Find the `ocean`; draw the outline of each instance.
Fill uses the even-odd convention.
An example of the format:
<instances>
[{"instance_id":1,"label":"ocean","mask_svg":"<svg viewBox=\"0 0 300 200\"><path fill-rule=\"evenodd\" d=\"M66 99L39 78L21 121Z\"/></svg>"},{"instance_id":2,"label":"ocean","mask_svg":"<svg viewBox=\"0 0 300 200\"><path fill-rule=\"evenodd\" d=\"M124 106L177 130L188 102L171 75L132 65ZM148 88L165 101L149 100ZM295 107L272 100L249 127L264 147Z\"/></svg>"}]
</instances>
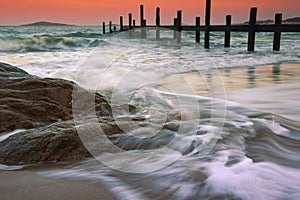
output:
<instances>
[{"instance_id":1,"label":"ocean","mask_svg":"<svg viewBox=\"0 0 300 200\"><path fill-rule=\"evenodd\" d=\"M140 30L102 35L102 27L35 27L0 27L0 61L19 67L33 75L46 78L60 78L73 81L88 90L99 93L107 97L112 105L130 104L139 109L135 116L145 120L136 122L136 130L125 131L127 127L119 127L127 133L121 141L112 141L112 145L118 144L127 148L114 153L105 153L92 159L57 169L44 170L40 172L43 176L60 177L98 182L114 194L117 199L176 199L180 200L193 199L279 199L300 199L300 43L300 33L282 33L281 48L279 52L272 51L273 33L256 33L255 52L247 52L247 33L232 33L230 48L224 48L224 33L211 33L211 46L209 50L203 48L204 33L201 33L201 44L194 43L194 32L182 32L182 42L178 45L173 38L173 31L162 29L160 41L155 40L155 30L147 29L147 39L140 39ZM117 121L129 116L129 112L123 114L113 110ZM79 96L73 93L73 102L79 101Z\"/></svg>"}]
</instances>

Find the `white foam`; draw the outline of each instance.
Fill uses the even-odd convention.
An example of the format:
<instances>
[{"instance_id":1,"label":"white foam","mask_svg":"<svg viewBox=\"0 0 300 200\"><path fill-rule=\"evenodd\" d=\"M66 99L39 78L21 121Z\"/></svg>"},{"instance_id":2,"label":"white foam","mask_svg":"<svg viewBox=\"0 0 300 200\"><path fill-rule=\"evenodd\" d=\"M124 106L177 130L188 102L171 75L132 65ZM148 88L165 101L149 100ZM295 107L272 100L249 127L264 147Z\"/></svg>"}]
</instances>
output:
<instances>
[{"instance_id":1,"label":"white foam","mask_svg":"<svg viewBox=\"0 0 300 200\"><path fill-rule=\"evenodd\" d=\"M27 131L24 129L18 129L11 132L7 133L5 133L1 134L0 138L0 142L4 141L5 140L10 137L10 136L15 135L22 132Z\"/></svg>"},{"instance_id":2,"label":"white foam","mask_svg":"<svg viewBox=\"0 0 300 200\"><path fill-rule=\"evenodd\" d=\"M267 200L280 199L299 199L300 195L300 170L298 169L290 168L267 162L255 163L250 159L246 157L237 164L230 166L225 166L229 155L234 155L230 150L227 150L220 152L219 157L213 162L207 165L208 172L209 176L206 181L204 191L209 194L213 194L226 195L231 194L244 200L261 199Z\"/></svg>"},{"instance_id":3,"label":"white foam","mask_svg":"<svg viewBox=\"0 0 300 200\"><path fill-rule=\"evenodd\" d=\"M159 83L157 79L160 75L151 72L147 73L132 70L127 68L115 67L109 67L103 69L99 68L89 69L85 71L83 70L77 74L77 78L74 80L82 87L91 90L97 90L115 92L122 92L133 89L138 88L146 84L157 84Z\"/></svg>"},{"instance_id":4,"label":"white foam","mask_svg":"<svg viewBox=\"0 0 300 200\"><path fill-rule=\"evenodd\" d=\"M0 164L0 170L7 171L13 171L22 169L24 166L19 165L21 166L11 166Z\"/></svg>"}]
</instances>

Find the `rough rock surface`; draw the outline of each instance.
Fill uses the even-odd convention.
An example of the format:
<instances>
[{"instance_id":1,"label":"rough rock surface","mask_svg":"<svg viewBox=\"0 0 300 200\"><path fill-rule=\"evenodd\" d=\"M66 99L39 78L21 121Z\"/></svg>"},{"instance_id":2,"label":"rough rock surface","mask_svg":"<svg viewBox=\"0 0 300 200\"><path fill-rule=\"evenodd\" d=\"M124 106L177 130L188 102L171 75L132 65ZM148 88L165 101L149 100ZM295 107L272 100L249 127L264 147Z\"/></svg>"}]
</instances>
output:
<instances>
[{"instance_id":1,"label":"rough rock surface","mask_svg":"<svg viewBox=\"0 0 300 200\"><path fill-rule=\"evenodd\" d=\"M0 61L0 77L11 77L9 78L16 77L24 77L29 76L27 77L32 76L23 70L11 65L5 63L1 63Z\"/></svg>"},{"instance_id":2,"label":"rough rock surface","mask_svg":"<svg viewBox=\"0 0 300 200\"><path fill-rule=\"evenodd\" d=\"M114 122L110 122L107 120L102 119L100 123L94 123L86 119L76 123L72 120L54 123L48 126L43 127L30 130L13 135L0 143L0 163L11 164L29 164L41 162L70 161L76 161L91 157L91 155L82 142L82 141L77 132L79 128L82 130L86 131L86 134L91 134L96 133L100 125L103 132L104 130L102 137L106 137L104 134L108 135L122 133L122 131Z\"/></svg>"},{"instance_id":3,"label":"rough rock surface","mask_svg":"<svg viewBox=\"0 0 300 200\"><path fill-rule=\"evenodd\" d=\"M91 156L90 152L86 149L105 152L110 151L112 152L117 150L107 137L114 138L124 132L120 127L126 128L125 132L136 128L135 122L145 120L142 118L134 118L119 119L118 123L112 118L112 108L103 96L89 92L81 88L72 82L59 79L45 79L33 76L18 68L4 63L0 63L0 135L18 129L30 129L10 136L0 142L0 163L7 164L24 164L61 161L77 161ZM116 108L120 115L124 112L130 112L136 108L129 105L122 105ZM77 99L76 103L72 101L75 95ZM87 143L90 148L86 148Z\"/></svg>"},{"instance_id":4,"label":"rough rock surface","mask_svg":"<svg viewBox=\"0 0 300 200\"><path fill-rule=\"evenodd\" d=\"M4 63L0 63L0 133L22 128L27 129L39 127L59 121L69 120L73 118L72 113L72 95L74 87L74 83L59 79L44 79L32 76L22 70ZM75 88L82 97L86 97L88 96L95 99L95 107L98 115L110 115L110 107L105 98L100 95L92 94L78 87Z\"/></svg>"}]
</instances>

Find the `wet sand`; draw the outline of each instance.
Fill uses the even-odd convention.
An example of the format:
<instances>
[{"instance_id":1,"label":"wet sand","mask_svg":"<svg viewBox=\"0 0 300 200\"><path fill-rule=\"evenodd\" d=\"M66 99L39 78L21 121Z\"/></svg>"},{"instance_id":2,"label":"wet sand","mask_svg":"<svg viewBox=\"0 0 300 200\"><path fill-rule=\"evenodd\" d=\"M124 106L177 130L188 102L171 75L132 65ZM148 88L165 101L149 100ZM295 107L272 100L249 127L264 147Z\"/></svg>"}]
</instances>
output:
<instances>
[{"instance_id":1,"label":"wet sand","mask_svg":"<svg viewBox=\"0 0 300 200\"><path fill-rule=\"evenodd\" d=\"M26 200L89 200L115 200L114 196L110 193L98 182L65 179L61 179L46 177L41 175L36 171L23 170L19 171L0 171L0 200L15 200L19 199Z\"/></svg>"},{"instance_id":2,"label":"wet sand","mask_svg":"<svg viewBox=\"0 0 300 200\"><path fill-rule=\"evenodd\" d=\"M175 74L164 78L165 86L157 89L167 92L171 92L203 96L208 97L224 99L240 103L244 106L254 109L262 110L278 114L296 121L300 122L300 110L299 106L300 98L300 83L300 63L282 63L280 64L268 65L253 67L233 68L205 71L200 71L181 74Z\"/></svg>"}]
</instances>

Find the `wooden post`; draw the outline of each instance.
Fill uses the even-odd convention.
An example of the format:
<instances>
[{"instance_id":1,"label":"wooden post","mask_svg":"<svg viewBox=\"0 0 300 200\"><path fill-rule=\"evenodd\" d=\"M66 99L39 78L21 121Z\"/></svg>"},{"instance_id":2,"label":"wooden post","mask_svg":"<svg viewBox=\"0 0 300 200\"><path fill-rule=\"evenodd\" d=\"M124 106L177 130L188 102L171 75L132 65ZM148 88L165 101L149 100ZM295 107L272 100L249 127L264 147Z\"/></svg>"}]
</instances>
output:
<instances>
[{"instance_id":1,"label":"wooden post","mask_svg":"<svg viewBox=\"0 0 300 200\"><path fill-rule=\"evenodd\" d=\"M132 29L132 13L129 13L128 15L129 25L129 29Z\"/></svg>"},{"instance_id":2,"label":"wooden post","mask_svg":"<svg viewBox=\"0 0 300 200\"><path fill-rule=\"evenodd\" d=\"M109 32L112 33L113 32L112 29L112 21L110 21L109 24Z\"/></svg>"},{"instance_id":3,"label":"wooden post","mask_svg":"<svg viewBox=\"0 0 300 200\"><path fill-rule=\"evenodd\" d=\"M257 8L255 7L253 8L251 8L250 13L249 27L248 40L248 51L254 51L255 41L255 28L257 13Z\"/></svg>"},{"instance_id":4,"label":"wooden post","mask_svg":"<svg viewBox=\"0 0 300 200\"><path fill-rule=\"evenodd\" d=\"M176 39L176 30L177 22L177 18L174 18L174 24L173 31L174 29L173 34L173 39Z\"/></svg>"},{"instance_id":5,"label":"wooden post","mask_svg":"<svg viewBox=\"0 0 300 200\"><path fill-rule=\"evenodd\" d=\"M196 17L196 26L195 24L196 28L195 41L198 43L200 43L200 30L196 30L199 29L200 29L200 17Z\"/></svg>"},{"instance_id":6,"label":"wooden post","mask_svg":"<svg viewBox=\"0 0 300 200\"><path fill-rule=\"evenodd\" d=\"M132 38L132 13L129 13L128 16L128 27L129 29L128 34L129 38Z\"/></svg>"},{"instance_id":7,"label":"wooden post","mask_svg":"<svg viewBox=\"0 0 300 200\"><path fill-rule=\"evenodd\" d=\"M145 28L146 24L146 20L144 20L144 6L142 5L140 5L140 18L141 32L141 38L146 38L146 32Z\"/></svg>"},{"instance_id":8,"label":"wooden post","mask_svg":"<svg viewBox=\"0 0 300 200\"><path fill-rule=\"evenodd\" d=\"M146 38L146 20L144 19L142 23L141 36L141 38Z\"/></svg>"},{"instance_id":9,"label":"wooden post","mask_svg":"<svg viewBox=\"0 0 300 200\"><path fill-rule=\"evenodd\" d=\"M120 16L120 31L124 31L123 20L123 16Z\"/></svg>"},{"instance_id":10,"label":"wooden post","mask_svg":"<svg viewBox=\"0 0 300 200\"><path fill-rule=\"evenodd\" d=\"M107 34L106 33L105 27L106 29L105 25L105 22L103 22L103 34Z\"/></svg>"},{"instance_id":11,"label":"wooden post","mask_svg":"<svg viewBox=\"0 0 300 200\"><path fill-rule=\"evenodd\" d=\"M177 19L176 28L176 32L177 38L176 36L177 42L178 43L182 42L181 41L181 37L182 23L182 12L183 11L179 10L177 12Z\"/></svg>"},{"instance_id":12,"label":"wooden post","mask_svg":"<svg viewBox=\"0 0 300 200\"><path fill-rule=\"evenodd\" d=\"M136 25L136 23L134 19L133 21L133 27L137 26Z\"/></svg>"},{"instance_id":13,"label":"wooden post","mask_svg":"<svg viewBox=\"0 0 300 200\"><path fill-rule=\"evenodd\" d=\"M141 27L143 27L144 13L144 6L142 5L140 5L140 23Z\"/></svg>"},{"instance_id":14,"label":"wooden post","mask_svg":"<svg viewBox=\"0 0 300 200\"><path fill-rule=\"evenodd\" d=\"M204 45L206 49L209 49L210 45L209 42L209 38L210 24L211 8L211 0L206 0L206 6L205 21L205 45Z\"/></svg>"},{"instance_id":15,"label":"wooden post","mask_svg":"<svg viewBox=\"0 0 300 200\"><path fill-rule=\"evenodd\" d=\"M280 46L281 34L280 30L276 30L274 33L273 48L274 51L278 51L280 50ZM281 25L282 23L282 14L280 13L276 13L275 18L275 24L277 25Z\"/></svg>"},{"instance_id":16,"label":"wooden post","mask_svg":"<svg viewBox=\"0 0 300 200\"><path fill-rule=\"evenodd\" d=\"M229 31L225 31L225 39L224 46L225 48L230 47L230 42L231 32ZM231 15L227 15L226 18L226 26L229 27L231 26L231 19L232 19Z\"/></svg>"},{"instance_id":17,"label":"wooden post","mask_svg":"<svg viewBox=\"0 0 300 200\"><path fill-rule=\"evenodd\" d=\"M160 29L159 31L160 23L160 9L158 6L156 9L156 38L157 40L160 39Z\"/></svg>"}]
</instances>

